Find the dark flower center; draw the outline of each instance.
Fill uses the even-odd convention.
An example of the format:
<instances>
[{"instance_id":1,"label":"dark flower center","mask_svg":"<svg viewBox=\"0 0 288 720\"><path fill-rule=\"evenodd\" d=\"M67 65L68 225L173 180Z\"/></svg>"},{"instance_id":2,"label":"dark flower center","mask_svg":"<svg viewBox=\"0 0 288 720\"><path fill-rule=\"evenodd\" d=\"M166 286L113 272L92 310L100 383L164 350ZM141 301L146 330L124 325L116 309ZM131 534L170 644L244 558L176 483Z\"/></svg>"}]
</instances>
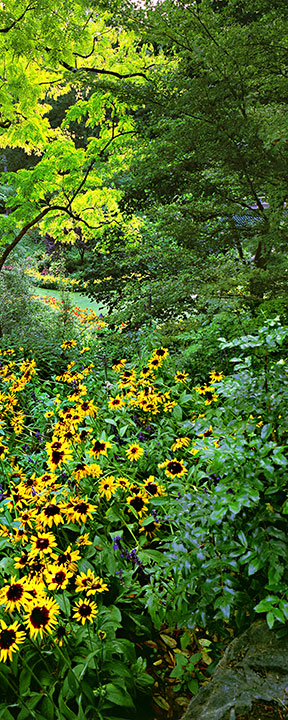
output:
<instances>
[{"instance_id":1,"label":"dark flower center","mask_svg":"<svg viewBox=\"0 0 288 720\"><path fill-rule=\"evenodd\" d=\"M16 601L20 600L23 595L24 589L23 591L23 586L20 584L13 584L9 589L7 593L7 599L10 601L16 602Z\"/></svg>"},{"instance_id":2,"label":"dark flower center","mask_svg":"<svg viewBox=\"0 0 288 720\"><path fill-rule=\"evenodd\" d=\"M71 554L69 553L63 553L58 556L58 565L63 565L67 562L71 561Z\"/></svg>"},{"instance_id":3,"label":"dark flower center","mask_svg":"<svg viewBox=\"0 0 288 720\"><path fill-rule=\"evenodd\" d=\"M51 445L51 446L53 450L58 450L62 448L62 446L60 442L56 441Z\"/></svg>"},{"instance_id":4,"label":"dark flower center","mask_svg":"<svg viewBox=\"0 0 288 720\"><path fill-rule=\"evenodd\" d=\"M32 611L30 615L30 621L33 626L33 627L38 629L47 625L49 621L49 612L48 608L43 605L44 606L36 606Z\"/></svg>"},{"instance_id":5,"label":"dark flower center","mask_svg":"<svg viewBox=\"0 0 288 720\"><path fill-rule=\"evenodd\" d=\"M89 405L88 401L86 401L82 403L81 408L84 412L85 411L89 409Z\"/></svg>"},{"instance_id":6,"label":"dark flower center","mask_svg":"<svg viewBox=\"0 0 288 720\"><path fill-rule=\"evenodd\" d=\"M0 633L0 648L3 649L8 649L12 646L16 639L16 633L14 630L8 629L3 629Z\"/></svg>"},{"instance_id":7,"label":"dark flower center","mask_svg":"<svg viewBox=\"0 0 288 720\"><path fill-rule=\"evenodd\" d=\"M42 550L48 548L49 546L49 539L47 538L38 538L36 544L37 548Z\"/></svg>"},{"instance_id":8,"label":"dark flower center","mask_svg":"<svg viewBox=\"0 0 288 720\"><path fill-rule=\"evenodd\" d=\"M54 465L58 465L61 460L63 459L64 453L63 451L57 451L53 450L52 453L52 460Z\"/></svg>"},{"instance_id":9,"label":"dark flower center","mask_svg":"<svg viewBox=\"0 0 288 720\"><path fill-rule=\"evenodd\" d=\"M52 517L57 515L61 513L59 513L59 509L56 505L52 504L50 504L44 509L44 513L46 517Z\"/></svg>"},{"instance_id":10,"label":"dark flower center","mask_svg":"<svg viewBox=\"0 0 288 720\"><path fill-rule=\"evenodd\" d=\"M79 502L81 503L77 503L74 507L74 510L79 513L82 514L86 514L88 510L88 505L84 502Z\"/></svg>"},{"instance_id":11,"label":"dark flower center","mask_svg":"<svg viewBox=\"0 0 288 720\"><path fill-rule=\"evenodd\" d=\"M65 581L66 577L66 575L64 571L59 571L54 575L53 580L53 582L55 582L59 585L60 585Z\"/></svg>"},{"instance_id":12,"label":"dark flower center","mask_svg":"<svg viewBox=\"0 0 288 720\"><path fill-rule=\"evenodd\" d=\"M105 450L105 442L96 441L93 446L92 450L95 452L99 452Z\"/></svg>"},{"instance_id":13,"label":"dark flower center","mask_svg":"<svg viewBox=\"0 0 288 720\"><path fill-rule=\"evenodd\" d=\"M80 439L81 441L85 440L85 438L89 435L88 431L84 430L82 430L80 434Z\"/></svg>"},{"instance_id":14,"label":"dark flower center","mask_svg":"<svg viewBox=\"0 0 288 720\"><path fill-rule=\"evenodd\" d=\"M183 468L180 462L174 461L170 461L167 466L167 470L172 474L176 474L175 475L179 473L183 470Z\"/></svg>"},{"instance_id":15,"label":"dark flower center","mask_svg":"<svg viewBox=\"0 0 288 720\"><path fill-rule=\"evenodd\" d=\"M158 491L156 483L150 482L145 486L149 493L153 495L157 495L157 491Z\"/></svg>"},{"instance_id":16,"label":"dark flower center","mask_svg":"<svg viewBox=\"0 0 288 720\"><path fill-rule=\"evenodd\" d=\"M78 471L83 470L83 472L86 468L86 467L85 463L78 463L76 466L75 471Z\"/></svg>"},{"instance_id":17,"label":"dark flower center","mask_svg":"<svg viewBox=\"0 0 288 720\"><path fill-rule=\"evenodd\" d=\"M130 505L138 512L142 510L144 508L145 504L142 498L135 496L131 501Z\"/></svg>"},{"instance_id":18,"label":"dark flower center","mask_svg":"<svg viewBox=\"0 0 288 720\"><path fill-rule=\"evenodd\" d=\"M90 606L86 604L82 604L78 611L80 616L85 617L89 617L90 613L91 615L92 610L91 606Z\"/></svg>"}]
</instances>

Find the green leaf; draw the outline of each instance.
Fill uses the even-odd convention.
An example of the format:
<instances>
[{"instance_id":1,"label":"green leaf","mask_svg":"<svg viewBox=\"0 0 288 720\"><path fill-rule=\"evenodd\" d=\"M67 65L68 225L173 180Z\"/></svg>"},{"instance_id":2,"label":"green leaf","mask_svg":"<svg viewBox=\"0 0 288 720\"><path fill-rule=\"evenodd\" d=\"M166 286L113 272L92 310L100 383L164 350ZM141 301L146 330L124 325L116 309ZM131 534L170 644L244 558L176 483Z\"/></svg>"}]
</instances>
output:
<instances>
[{"instance_id":1,"label":"green leaf","mask_svg":"<svg viewBox=\"0 0 288 720\"><path fill-rule=\"evenodd\" d=\"M275 617L273 612L271 611L269 611L266 616L266 618L269 629L272 629L274 625Z\"/></svg>"},{"instance_id":2,"label":"green leaf","mask_svg":"<svg viewBox=\"0 0 288 720\"><path fill-rule=\"evenodd\" d=\"M182 419L183 414L182 409L179 405L175 405L172 411L173 418L174 417L177 421L181 421Z\"/></svg>"},{"instance_id":3,"label":"green leaf","mask_svg":"<svg viewBox=\"0 0 288 720\"><path fill-rule=\"evenodd\" d=\"M254 574L260 569L263 567L263 562L260 557L256 557L250 561L248 567L248 575L250 576Z\"/></svg>"},{"instance_id":4,"label":"green leaf","mask_svg":"<svg viewBox=\"0 0 288 720\"><path fill-rule=\"evenodd\" d=\"M135 706L131 697L127 691L121 687L113 683L109 683L102 688L105 690L106 698L112 703L120 707L127 707L135 710Z\"/></svg>"}]
</instances>

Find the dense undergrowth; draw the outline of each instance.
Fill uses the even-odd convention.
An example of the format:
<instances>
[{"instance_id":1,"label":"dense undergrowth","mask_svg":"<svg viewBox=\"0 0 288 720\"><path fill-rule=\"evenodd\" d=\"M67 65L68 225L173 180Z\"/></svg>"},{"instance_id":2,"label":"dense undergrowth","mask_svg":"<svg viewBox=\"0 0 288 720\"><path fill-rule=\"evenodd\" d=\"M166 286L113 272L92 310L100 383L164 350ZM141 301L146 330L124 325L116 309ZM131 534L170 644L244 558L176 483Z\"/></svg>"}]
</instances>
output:
<instances>
[{"instance_id":1,"label":"dense undergrowth","mask_svg":"<svg viewBox=\"0 0 288 720\"><path fill-rule=\"evenodd\" d=\"M118 720L150 715L176 717L207 674L206 670L232 632L240 632L258 613L266 613L268 624L285 623L288 616L287 555L287 461L286 457L287 377L285 365L288 330L275 318L247 334L218 339L213 363L210 352L196 371L196 361L180 365L175 344L170 350L161 343L161 328L147 327L133 335L125 325L115 328L93 316L77 324L68 304L58 312L58 353L43 352L2 339L1 370L1 547L0 717L21 720L28 718L114 718ZM203 324L203 339L209 328Z\"/></svg>"}]
</instances>

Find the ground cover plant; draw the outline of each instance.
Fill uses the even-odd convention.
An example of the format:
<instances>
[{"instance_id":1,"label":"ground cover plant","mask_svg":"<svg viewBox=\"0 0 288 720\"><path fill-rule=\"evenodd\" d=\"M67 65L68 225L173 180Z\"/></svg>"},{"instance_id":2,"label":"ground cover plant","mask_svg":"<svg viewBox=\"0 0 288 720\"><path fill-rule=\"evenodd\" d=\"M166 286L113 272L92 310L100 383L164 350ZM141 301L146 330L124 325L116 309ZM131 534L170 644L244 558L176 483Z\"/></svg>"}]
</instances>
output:
<instances>
[{"instance_id":1,"label":"ground cover plant","mask_svg":"<svg viewBox=\"0 0 288 720\"><path fill-rule=\"evenodd\" d=\"M68 337L61 343L62 367L44 380L39 375L32 351L24 356L20 346L1 350L1 436L0 617L1 685L0 718L23 720L30 718L141 718L141 702L147 715L151 693L154 698L153 715L176 717L207 673L205 669L217 655L214 644L216 634L219 641L246 626L257 613L265 613L270 627L276 622L284 625L288 615L287 558L287 460L285 454L287 400L285 362L288 330L276 318L253 333L228 341L222 338L221 347L238 351L228 375L213 366L200 385L172 360L166 347L155 343L157 334L148 327L139 357L116 357L103 368L88 345ZM181 698L179 705L171 699L171 693ZM159 653L159 635L165 651Z\"/></svg>"}]
</instances>

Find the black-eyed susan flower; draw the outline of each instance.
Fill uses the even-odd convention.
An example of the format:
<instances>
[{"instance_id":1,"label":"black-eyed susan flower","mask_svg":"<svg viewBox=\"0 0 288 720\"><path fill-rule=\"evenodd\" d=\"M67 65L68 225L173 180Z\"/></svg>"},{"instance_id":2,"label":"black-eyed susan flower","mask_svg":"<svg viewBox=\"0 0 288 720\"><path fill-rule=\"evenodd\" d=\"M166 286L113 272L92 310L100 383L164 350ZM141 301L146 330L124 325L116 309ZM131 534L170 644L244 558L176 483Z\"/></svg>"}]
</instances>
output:
<instances>
[{"instance_id":1,"label":"black-eyed susan flower","mask_svg":"<svg viewBox=\"0 0 288 720\"><path fill-rule=\"evenodd\" d=\"M92 585L95 580L95 573L89 568L86 573L82 572L75 578L75 588L76 592L84 591L86 592L88 588Z\"/></svg>"},{"instance_id":2,"label":"black-eyed susan flower","mask_svg":"<svg viewBox=\"0 0 288 720\"><path fill-rule=\"evenodd\" d=\"M119 487L125 490L128 490L130 485L129 480L125 477L117 477L116 479L116 483L117 487Z\"/></svg>"},{"instance_id":3,"label":"black-eyed susan flower","mask_svg":"<svg viewBox=\"0 0 288 720\"><path fill-rule=\"evenodd\" d=\"M91 431L92 433L92 428L88 428L86 429L82 429L80 433L79 434L79 442L83 443L87 442L85 441L89 438Z\"/></svg>"},{"instance_id":4,"label":"black-eyed susan flower","mask_svg":"<svg viewBox=\"0 0 288 720\"><path fill-rule=\"evenodd\" d=\"M18 569L22 569L28 567L31 557L30 559L30 554L25 549L21 554L20 556L15 556L14 559L14 567Z\"/></svg>"},{"instance_id":5,"label":"black-eyed susan flower","mask_svg":"<svg viewBox=\"0 0 288 720\"><path fill-rule=\"evenodd\" d=\"M56 644L60 647L64 645L68 638L69 631L67 631L67 628L63 625L58 625L58 627L56 628L54 640Z\"/></svg>"},{"instance_id":6,"label":"black-eyed susan flower","mask_svg":"<svg viewBox=\"0 0 288 720\"><path fill-rule=\"evenodd\" d=\"M52 633L58 621L57 618L60 612L60 608L56 601L47 597L43 602L36 600L32 601L28 607L24 620L25 625L29 628L31 639L35 639L39 634L42 639L44 633Z\"/></svg>"},{"instance_id":7,"label":"black-eyed susan flower","mask_svg":"<svg viewBox=\"0 0 288 720\"><path fill-rule=\"evenodd\" d=\"M145 378L150 378L151 380L151 376L153 371L151 367L147 366L143 366L140 373L140 378L147 379Z\"/></svg>"},{"instance_id":8,"label":"black-eyed susan flower","mask_svg":"<svg viewBox=\"0 0 288 720\"><path fill-rule=\"evenodd\" d=\"M181 438L177 438L173 444L172 443L171 449L174 453L175 452L178 450L188 446L190 444L191 440L189 437L179 437Z\"/></svg>"},{"instance_id":9,"label":"black-eyed susan flower","mask_svg":"<svg viewBox=\"0 0 288 720\"><path fill-rule=\"evenodd\" d=\"M62 552L58 555L53 556L54 558L54 565L59 568L64 567L71 572L75 572L77 568L77 563L81 558L80 554L78 550L72 550L70 544L65 551L66 552Z\"/></svg>"},{"instance_id":10,"label":"black-eyed susan flower","mask_svg":"<svg viewBox=\"0 0 288 720\"><path fill-rule=\"evenodd\" d=\"M145 492L147 492L151 495L156 497L157 496L162 496L166 494L166 492L164 486L160 485L156 482L155 481L154 476L150 475L144 484L144 488Z\"/></svg>"},{"instance_id":11,"label":"black-eyed susan flower","mask_svg":"<svg viewBox=\"0 0 288 720\"><path fill-rule=\"evenodd\" d=\"M23 527L32 527L35 521L37 514L37 508L30 508L26 510L23 510L17 517L17 521L20 522L20 526Z\"/></svg>"},{"instance_id":12,"label":"black-eyed susan flower","mask_svg":"<svg viewBox=\"0 0 288 720\"><path fill-rule=\"evenodd\" d=\"M83 499L76 497L72 498L65 508L66 517L68 522L77 523L86 523L87 518L93 519L93 513L95 513L97 509L97 506L90 503L88 500L87 496Z\"/></svg>"},{"instance_id":13,"label":"black-eyed susan flower","mask_svg":"<svg viewBox=\"0 0 288 720\"><path fill-rule=\"evenodd\" d=\"M15 544L18 543L24 545L29 541L28 535L25 529L20 527L13 527L12 529L13 537L13 541Z\"/></svg>"},{"instance_id":14,"label":"black-eyed susan flower","mask_svg":"<svg viewBox=\"0 0 288 720\"><path fill-rule=\"evenodd\" d=\"M205 438L211 436L213 433L213 429L211 424L210 426L206 431L202 432L197 432L197 436Z\"/></svg>"},{"instance_id":15,"label":"black-eyed susan flower","mask_svg":"<svg viewBox=\"0 0 288 720\"><path fill-rule=\"evenodd\" d=\"M92 400L83 400L81 404L77 407L77 409L80 415L85 416L95 417L98 411L98 407L94 404Z\"/></svg>"},{"instance_id":16,"label":"black-eyed susan flower","mask_svg":"<svg viewBox=\"0 0 288 720\"><path fill-rule=\"evenodd\" d=\"M50 556L56 546L56 541L55 537L51 532L47 532L39 531L37 536L31 536L31 556L39 555L41 558L46 555Z\"/></svg>"},{"instance_id":17,"label":"black-eyed susan flower","mask_svg":"<svg viewBox=\"0 0 288 720\"><path fill-rule=\"evenodd\" d=\"M149 362L149 368L153 370L153 369L157 369L157 368L162 366L163 362L163 359L159 357L155 356L152 356L151 360Z\"/></svg>"},{"instance_id":18,"label":"black-eyed susan flower","mask_svg":"<svg viewBox=\"0 0 288 720\"><path fill-rule=\"evenodd\" d=\"M61 345L61 346L64 350L69 349L76 346L77 344L78 343L74 340L73 339L69 340L65 340Z\"/></svg>"},{"instance_id":19,"label":"black-eyed susan flower","mask_svg":"<svg viewBox=\"0 0 288 720\"><path fill-rule=\"evenodd\" d=\"M149 502L149 497L144 493L140 491L136 494L132 495L127 498L127 503L129 507L129 509L133 508L133 509L137 514L140 518L147 512L147 506Z\"/></svg>"},{"instance_id":20,"label":"black-eyed susan flower","mask_svg":"<svg viewBox=\"0 0 288 720\"><path fill-rule=\"evenodd\" d=\"M124 358L119 361L115 360L112 365L112 369L118 372L119 372L124 368L126 361L126 359Z\"/></svg>"},{"instance_id":21,"label":"black-eyed susan flower","mask_svg":"<svg viewBox=\"0 0 288 720\"><path fill-rule=\"evenodd\" d=\"M49 590L54 590L58 591L66 588L70 580L74 573L68 571L65 567L60 568L56 566L49 566L48 570L44 573L47 585Z\"/></svg>"},{"instance_id":22,"label":"black-eyed susan flower","mask_svg":"<svg viewBox=\"0 0 288 720\"><path fill-rule=\"evenodd\" d=\"M74 618L83 625L85 624L88 619L92 623L95 617L98 612L97 605L95 602L88 600L79 600L73 608L73 618Z\"/></svg>"},{"instance_id":23,"label":"black-eyed susan flower","mask_svg":"<svg viewBox=\"0 0 288 720\"><path fill-rule=\"evenodd\" d=\"M144 449L140 447L137 443L134 443L129 445L127 451L126 449L126 454L128 458L131 462L133 461L137 461L144 453Z\"/></svg>"},{"instance_id":24,"label":"black-eyed susan flower","mask_svg":"<svg viewBox=\"0 0 288 720\"><path fill-rule=\"evenodd\" d=\"M9 451L8 450L7 446L4 445L3 442L0 441L0 459L3 460L4 460L6 454L7 455Z\"/></svg>"},{"instance_id":25,"label":"black-eyed susan flower","mask_svg":"<svg viewBox=\"0 0 288 720\"><path fill-rule=\"evenodd\" d=\"M72 457L72 452L70 447L68 443L64 441L54 440L50 443L46 443L46 447L48 455L48 464L51 469L54 470L62 464L71 461Z\"/></svg>"},{"instance_id":26,"label":"black-eyed susan flower","mask_svg":"<svg viewBox=\"0 0 288 720\"><path fill-rule=\"evenodd\" d=\"M109 475L109 476L102 478L98 486L98 491L100 495L101 496L105 496L105 497L108 501L111 499L112 495L116 493L117 487L114 475Z\"/></svg>"},{"instance_id":27,"label":"black-eyed susan flower","mask_svg":"<svg viewBox=\"0 0 288 720\"><path fill-rule=\"evenodd\" d=\"M182 460L178 460L175 458L171 459L173 460L168 460L163 463L162 466L166 467L165 472L166 476L174 478L175 477L181 477L185 475L188 471L186 466L185 465Z\"/></svg>"},{"instance_id":28,"label":"black-eyed susan flower","mask_svg":"<svg viewBox=\"0 0 288 720\"><path fill-rule=\"evenodd\" d=\"M101 577L98 576L97 575L89 587L88 585L86 592L87 596L93 595L97 593L101 593L109 591L108 585L107 585Z\"/></svg>"},{"instance_id":29,"label":"black-eyed susan flower","mask_svg":"<svg viewBox=\"0 0 288 720\"><path fill-rule=\"evenodd\" d=\"M224 376L223 372L222 372L213 371L209 373L209 374L211 381L212 384L216 382L218 382L222 380Z\"/></svg>"},{"instance_id":30,"label":"black-eyed susan flower","mask_svg":"<svg viewBox=\"0 0 288 720\"><path fill-rule=\"evenodd\" d=\"M164 403L163 408L164 412L172 412L173 409L176 405L177 404L176 401L168 400L168 401Z\"/></svg>"},{"instance_id":31,"label":"black-eyed susan flower","mask_svg":"<svg viewBox=\"0 0 288 720\"><path fill-rule=\"evenodd\" d=\"M110 397L108 403L109 410L110 409L120 409L125 406L125 402L122 395L119 394L115 396L117 397Z\"/></svg>"},{"instance_id":32,"label":"black-eyed susan flower","mask_svg":"<svg viewBox=\"0 0 288 720\"><path fill-rule=\"evenodd\" d=\"M16 579L16 576L11 576L9 584L4 585L4 586L0 591L0 604L5 606L5 610L8 612L13 612L15 608L19 610L28 603L30 598L29 593L29 584L26 578L20 579Z\"/></svg>"},{"instance_id":33,"label":"black-eyed susan flower","mask_svg":"<svg viewBox=\"0 0 288 720\"><path fill-rule=\"evenodd\" d=\"M145 532L147 539L152 539L160 528L160 523L154 520L152 520L148 523L143 524L144 520L144 518L139 521L139 523L140 527L139 532Z\"/></svg>"},{"instance_id":34,"label":"black-eyed susan flower","mask_svg":"<svg viewBox=\"0 0 288 720\"><path fill-rule=\"evenodd\" d=\"M125 370L120 376L120 380L118 384L120 389L128 387L134 384L136 380L136 374L135 370Z\"/></svg>"},{"instance_id":35,"label":"black-eyed susan flower","mask_svg":"<svg viewBox=\"0 0 288 720\"><path fill-rule=\"evenodd\" d=\"M15 622L8 626L1 618L0 623L0 662L6 662L7 659L12 660L12 653L18 650L20 644L24 643L26 636L25 632L19 630L20 626L19 623Z\"/></svg>"},{"instance_id":36,"label":"black-eyed susan flower","mask_svg":"<svg viewBox=\"0 0 288 720\"><path fill-rule=\"evenodd\" d=\"M90 545L92 545L92 541L89 540L89 534L87 533L85 533L81 535L76 539L76 543L78 547Z\"/></svg>"},{"instance_id":37,"label":"black-eyed susan flower","mask_svg":"<svg viewBox=\"0 0 288 720\"><path fill-rule=\"evenodd\" d=\"M107 449L112 448L112 444L108 441L101 440L97 439L98 440L94 440L92 446L89 451L89 455L95 457L96 459L101 455L107 456Z\"/></svg>"},{"instance_id":38,"label":"black-eyed susan flower","mask_svg":"<svg viewBox=\"0 0 288 720\"><path fill-rule=\"evenodd\" d=\"M178 383L187 382L185 381L189 378L189 374L186 372L181 372L177 371L174 377L176 383L180 382Z\"/></svg>"},{"instance_id":39,"label":"black-eyed susan flower","mask_svg":"<svg viewBox=\"0 0 288 720\"><path fill-rule=\"evenodd\" d=\"M169 352L168 348L163 348L162 346L159 348L157 348L153 350L153 356L160 358L163 360L168 356Z\"/></svg>"},{"instance_id":40,"label":"black-eyed susan flower","mask_svg":"<svg viewBox=\"0 0 288 720\"><path fill-rule=\"evenodd\" d=\"M64 523L63 511L65 507L63 503L57 504L53 502L46 504L39 516L38 521L38 526L45 528L47 527L52 528L53 524L57 526L61 523Z\"/></svg>"}]
</instances>

